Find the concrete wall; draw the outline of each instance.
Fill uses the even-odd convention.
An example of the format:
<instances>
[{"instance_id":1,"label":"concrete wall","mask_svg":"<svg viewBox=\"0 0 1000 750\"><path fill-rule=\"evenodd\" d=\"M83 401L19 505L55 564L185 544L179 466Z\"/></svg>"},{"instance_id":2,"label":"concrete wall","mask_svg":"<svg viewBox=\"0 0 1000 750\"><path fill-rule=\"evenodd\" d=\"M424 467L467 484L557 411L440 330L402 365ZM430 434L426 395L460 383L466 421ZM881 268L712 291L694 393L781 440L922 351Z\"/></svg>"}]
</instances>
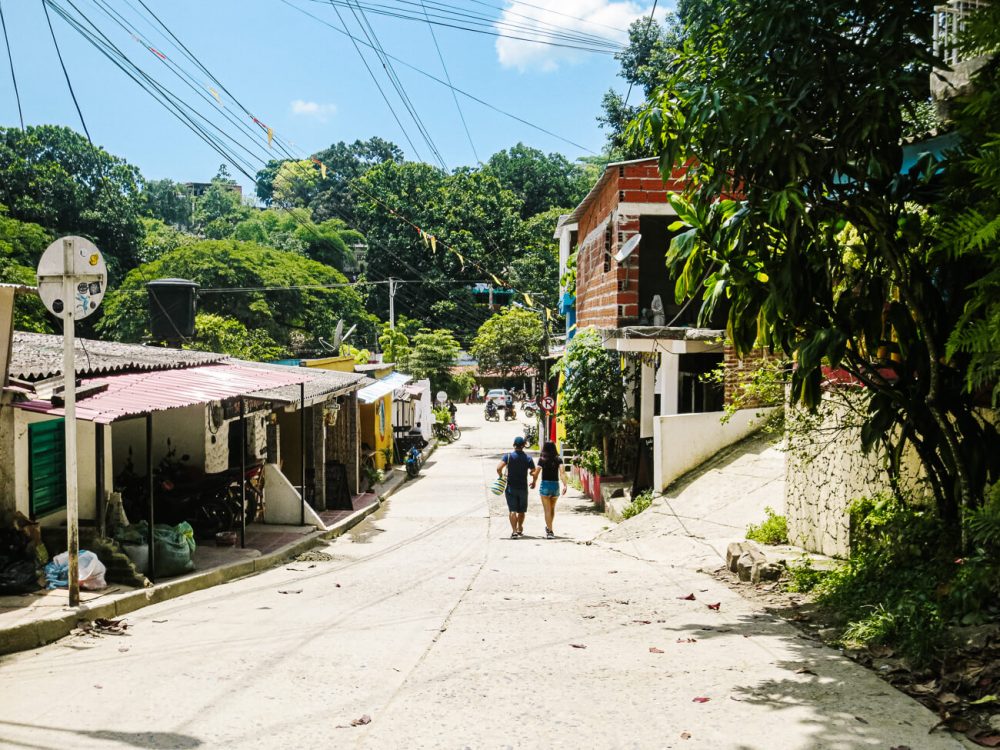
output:
<instances>
[{"instance_id":1,"label":"concrete wall","mask_svg":"<svg viewBox=\"0 0 1000 750\"><path fill-rule=\"evenodd\" d=\"M30 489L28 425L53 419L53 417L20 409L13 409L13 483L14 508L28 516L30 509ZM77 420L77 430L79 518L83 521L96 521L97 498L96 431L94 423ZM39 519L43 526L56 526L65 522L66 511L57 511ZM104 482L107 492L112 488L112 475L110 462L106 460L104 468ZM111 429L105 428L104 432L105 456L110 455L112 448Z\"/></svg>"},{"instance_id":2,"label":"concrete wall","mask_svg":"<svg viewBox=\"0 0 1000 750\"><path fill-rule=\"evenodd\" d=\"M667 415L654 418L654 457L653 480L654 488L661 491L684 474L696 468L724 448L735 443L759 429L765 419L774 409L748 409L735 412L725 424L721 422L724 412L715 412Z\"/></svg>"},{"instance_id":3,"label":"concrete wall","mask_svg":"<svg viewBox=\"0 0 1000 750\"><path fill-rule=\"evenodd\" d=\"M16 409L7 404L2 404L0 408L0 513L15 510L15 494L16 490L15 473L15 435L14 422Z\"/></svg>"},{"instance_id":4,"label":"concrete wall","mask_svg":"<svg viewBox=\"0 0 1000 750\"><path fill-rule=\"evenodd\" d=\"M787 412L785 505L790 542L811 551L844 558L850 551L850 522L848 508L855 499L890 491L889 477L884 467L884 455L875 448L867 455L861 452L860 431L854 409L859 408L861 393L852 396L842 391L825 396L817 418L811 419L793 408ZM918 498L930 500L929 491L920 481L921 469L916 453L911 452L904 458L903 485Z\"/></svg>"},{"instance_id":5,"label":"concrete wall","mask_svg":"<svg viewBox=\"0 0 1000 750\"><path fill-rule=\"evenodd\" d=\"M300 494L275 464L265 464L264 469L265 474L264 481L265 505L264 522L270 524L277 524L298 525L303 517L303 504L305 523L321 529L325 528L323 521L316 512L309 505L302 502Z\"/></svg>"}]
</instances>

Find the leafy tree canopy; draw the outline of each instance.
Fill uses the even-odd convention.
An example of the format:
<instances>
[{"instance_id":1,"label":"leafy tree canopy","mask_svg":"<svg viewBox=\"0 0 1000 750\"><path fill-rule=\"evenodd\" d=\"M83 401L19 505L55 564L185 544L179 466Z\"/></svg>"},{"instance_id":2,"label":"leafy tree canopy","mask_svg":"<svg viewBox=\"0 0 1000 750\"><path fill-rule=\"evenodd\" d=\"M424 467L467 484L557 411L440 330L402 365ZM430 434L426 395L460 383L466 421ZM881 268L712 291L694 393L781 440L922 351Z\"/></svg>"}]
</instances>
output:
<instances>
[{"instance_id":1,"label":"leafy tree canopy","mask_svg":"<svg viewBox=\"0 0 1000 750\"><path fill-rule=\"evenodd\" d=\"M485 322L479 329L470 352L476 358L480 372L507 376L514 375L521 376L529 369L538 366L543 350L543 326L538 314L524 308L508 307Z\"/></svg>"},{"instance_id":2,"label":"leafy tree canopy","mask_svg":"<svg viewBox=\"0 0 1000 750\"><path fill-rule=\"evenodd\" d=\"M558 206L575 206L583 198L590 186L585 170L579 165L572 163L563 155L556 153L546 154L539 150L519 143L512 148L495 153L487 163L487 168L496 176L503 187L513 192L522 201L520 215L525 219Z\"/></svg>"},{"instance_id":3,"label":"leafy tree canopy","mask_svg":"<svg viewBox=\"0 0 1000 750\"><path fill-rule=\"evenodd\" d=\"M209 313L200 313L196 316L195 339L187 347L204 351L225 353L241 359L253 361L269 361L285 357L288 350L274 341L264 329L250 330L238 320L220 315Z\"/></svg>"},{"instance_id":4,"label":"leafy tree canopy","mask_svg":"<svg viewBox=\"0 0 1000 750\"><path fill-rule=\"evenodd\" d=\"M405 362L400 365L400 369L418 379L430 378L433 391L445 389L451 379L450 368L454 366L457 360L460 348L451 331L444 329L429 330L425 329L414 335L410 353Z\"/></svg>"},{"instance_id":5,"label":"leafy tree canopy","mask_svg":"<svg viewBox=\"0 0 1000 750\"><path fill-rule=\"evenodd\" d=\"M929 156L906 174L901 174L904 109L927 98L933 2L921 0L889 4L838 0L699 0L685 10L684 43L664 62L645 112L629 129L637 141L654 143L664 171L697 156L690 196L674 201L682 223L690 227L673 241L668 258L678 276L677 299L702 295L704 318L725 298L729 306L728 333L738 350L746 352L763 342L795 358L792 397L814 408L820 401L826 366L843 369L866 387L870 399L861 434L865 448L881 443L896 475L907 445L918 452L943 518L957 530L962 509L977 506L985 483L998 477L1000 446L995 428L974 416L975 400L963 390L967 357L946 358L946 343L969 301L968 287L983 276L987 265L979 254L954 262L935 250L940 241L936 216L949 175ZM740 200L718 200L736 185L743 191ZM983 133L995 123L978 120Z\"/></svg>"},{"instance_id":6,"label":"leafy tree canopy","mask_svg":"<svg viewBox=\"0 0 1000 750\"><path fill-rule=\"evenodd\" d=\"M561 363L564 376L561 411L566 427L568 440L578 451L606 447L606 437L619 430L625 417L624 387L618 357L604 348L600 333L591 327L578 332L569 343Z\"/></svg>"},{"instance_id":7,"label":"leafy tree canopy","mask_svg":"<svg viewBox=\"0 0 1000 750\"><path fill-rule=\"evenodd\" d=\"M364 310L362 298L352 286L334 287L348 282L341 272L296 253L277 250L252 243L231 241L202 241L175 249L129 273L122 284L107 295L104 302L104 316L99 325L99 329L116 340L139 341L148 331L146 283L150 279L176 277L194 280L204 288L238 288L250 291L199 294L199 310L235 320L251 331L261 330L284 348L321 337L331 338L339 318L349 325L359 323L359 338L372 337L373 321Z\"/></svg>"},{"instance_id":8,"label":"leafy tree canopy","mask_svg":"<svg viewBox=\"0 0 1000 750\"><path fill-rule=\"evenodd\" d=\"M36 268L39 257L53 238L39 225L10 218L6 206L0 205L0 283L22 284L32 286L36 285ZM20 295L15 298L14 326L17 330L46 333L54 331L51 319L37 296Z\"/></svg>"},{"instance_id":9,"label":"leafy tree canopy","mask_svg":"<svg viewBox=\"0 0 1000 750\"><path fill-rule=\"evenodd\" d=\"M40 225L54 235L77 234L86 236L95 242L105 255L113 283L128 269L136 265L142 241L140 175L135 167L97 147L92 146L84 137L67 128L47 125L27 127L25 131L15 128L0 128L0 204L6 205L12 218Z\"/></svg>"}]
</instances>

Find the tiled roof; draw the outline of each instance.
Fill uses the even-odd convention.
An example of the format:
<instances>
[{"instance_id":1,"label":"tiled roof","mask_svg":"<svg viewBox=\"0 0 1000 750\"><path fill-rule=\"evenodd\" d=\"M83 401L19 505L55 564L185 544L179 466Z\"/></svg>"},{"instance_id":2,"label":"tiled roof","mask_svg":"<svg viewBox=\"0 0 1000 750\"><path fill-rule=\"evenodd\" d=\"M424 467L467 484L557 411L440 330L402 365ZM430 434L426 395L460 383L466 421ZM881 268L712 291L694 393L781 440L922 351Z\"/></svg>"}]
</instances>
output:
<instances>
[{"instance_id":1,"label":"tiled roof","mask_svg":"<svg viewBox=\"0 0 1000 750\"><path fill-rule=\"evenodd\" d=\"M202 365L221 361L229 357L224 354L166 348L78 338L75 347L75 368L77 376L108 374L112 373L172 369ZM20 332L14 332L10 370L11 377L32 381L53 377L62 373L63 357L63 336Z\"/></svg>"}]
</instances>

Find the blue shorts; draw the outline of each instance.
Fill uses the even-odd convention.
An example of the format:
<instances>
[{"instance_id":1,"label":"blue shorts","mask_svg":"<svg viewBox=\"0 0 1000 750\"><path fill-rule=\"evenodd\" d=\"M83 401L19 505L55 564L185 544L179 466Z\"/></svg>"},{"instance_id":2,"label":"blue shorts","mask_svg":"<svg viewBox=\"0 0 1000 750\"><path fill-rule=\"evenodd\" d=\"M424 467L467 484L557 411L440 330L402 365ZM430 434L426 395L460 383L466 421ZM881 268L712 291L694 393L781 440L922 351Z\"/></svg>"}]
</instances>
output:
<instances>
[{"instance_id":1,"label":"blue shorts","mask_svg":"<svg viewBox=\"0 0 1000 750\"><path fill-rule=\"evenodd\" d=\"M505 496L510 513L526 513L528 502L528 487L512 487L508 485L505 491Z\"/></svg>"},{"instance_id":2,"label":"blue shorts","mask_svg":"<svg viewBox=\"0 0 1000 750\"><path fill-rule=\"evenodd\" d=\"M559 495L560 489L560 484L558 480L541 480L539 492L541 496L553 497Z\"/></svg>"}]
</instances>

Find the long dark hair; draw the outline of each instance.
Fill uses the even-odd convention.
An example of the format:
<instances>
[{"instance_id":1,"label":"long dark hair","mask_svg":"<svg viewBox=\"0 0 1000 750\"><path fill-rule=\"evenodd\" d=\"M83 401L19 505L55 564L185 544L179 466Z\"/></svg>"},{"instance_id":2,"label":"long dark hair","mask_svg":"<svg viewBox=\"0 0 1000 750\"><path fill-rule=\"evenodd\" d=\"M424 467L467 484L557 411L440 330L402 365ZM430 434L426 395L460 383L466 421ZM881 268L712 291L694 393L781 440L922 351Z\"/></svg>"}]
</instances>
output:
<instances>
[{"instance_id":1,"label":"long dark hair","mask_svg":"<svg viewBox=\"0 0 1000 750\"><path fill-rule=\"evenodd\" d=\"M542 445L539 457L539 465L546 465L558 459L559 457L558 451L554 442L550 441L547 441Z\"/></svg>"}]
</instances>

